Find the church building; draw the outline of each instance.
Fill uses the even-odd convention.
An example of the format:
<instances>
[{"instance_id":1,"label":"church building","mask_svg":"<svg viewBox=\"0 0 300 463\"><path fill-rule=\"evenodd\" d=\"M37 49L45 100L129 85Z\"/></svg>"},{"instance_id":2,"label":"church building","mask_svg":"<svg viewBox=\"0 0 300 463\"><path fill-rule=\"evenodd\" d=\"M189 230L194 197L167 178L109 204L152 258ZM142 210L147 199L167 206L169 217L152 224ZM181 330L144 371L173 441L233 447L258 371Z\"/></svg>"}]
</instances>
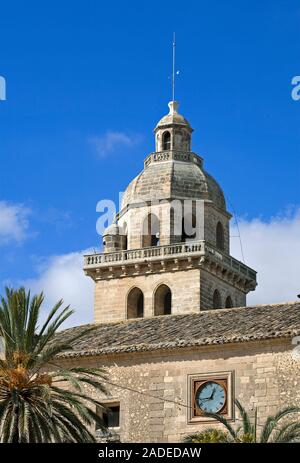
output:
<instances>
[{"instance_id":1,"label":"church building","mask_svg":"<svg viewBox=\"0 0 300 463\"><path fill-rule=\"evenodd\" d=\"M119 440L123 442L180 442L187 435L219 424L203 416L203 412L209 411L221 414L237 426L240 422L233 403L236 398L250 411L258 408L258 423L263 423L266 417L287 405L300 405L300 359L294 354L296 337L300 335L300 304L295 302L281 304L246 307L247 293L256 289L256 271L231 256L229 226L231 215L227 208L222 189L214 178L205 171L204 159L192 151L192 127L180 113L177 101L170 101L168 114L159 121L154 130L155 150L145 158L143 170L131 182L124 193L121 207L114 222L103 233L103 252L86 255L84 259L84 273L94 281L94 322L97 328L74 344L74 350L61 355L60 364L105 367L108 375L107 395L91 391L108 406L106 411L99 410L109 427L109 434L105 436L95 429L99 439ZM65 339L86 327L80 326L63 331Z\"/></svg>"}]
</instances>

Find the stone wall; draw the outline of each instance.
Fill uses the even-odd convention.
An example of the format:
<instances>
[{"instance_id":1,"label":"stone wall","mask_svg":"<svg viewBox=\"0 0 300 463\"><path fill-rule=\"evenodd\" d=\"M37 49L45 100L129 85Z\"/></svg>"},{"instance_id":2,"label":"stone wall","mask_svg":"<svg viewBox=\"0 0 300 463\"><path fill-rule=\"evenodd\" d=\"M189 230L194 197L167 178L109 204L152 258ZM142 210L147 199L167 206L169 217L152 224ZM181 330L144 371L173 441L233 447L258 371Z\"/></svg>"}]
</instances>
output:
<instances>
[{"instance_id":1,"label":"stone wall","mask_svg":"<svg viewBox=\"0 0 300 463\"><path fill-rule=\"evenodd\" d=\"M211 203L205 203L204 216L204 232L205 240L212 244L213 246L217 246L216 237L216 232L218 221L222 224L224 232L224 252L230 254L229 218L227 213L218 209Z\"/></svg>"},{"instance_id":2,"label":"stone wall","mask_svg":"<svg viewBox=\"0 0 300 463\"><path fill-rule=\"evenodd\" d=\"M144 296L144 317L151 317L154 315L155 295L156 289L162 284L166 285L170 288L172 295L172 314L199 312L201 310L211 309L213 306L213 295L216 288L220 293L222 302L221 307L225 307L225 300L229 295L232 299L233 307L244 307L246 304L246 294L242 291L204 269L191 268L185 270L167 271L156 273L142 274L135 276L130 276L119 278L106 279L95 282L94 319L95 323L102 323L127 319L127 298L130 291L136 287L142 291Z\"/></svg>"},{"instance_id":3,"label":"stone wall","mask_svg":"<svg viewBox=\"0 0 300 463\"><path fill-rule=\"evenodd\" d=\"M102 280L95 283L94 322L99 323L123 320L127 318L127 297L131 289L137 287L142 290L144 297L144 317L152 317L154 314L154 297L157 287L163 284L167 285L171 289L172 295L172 314L184 313L199 312L200 308L200 294L199 279L200 272L197 268L184 271L157 273L114 279Z\"/></svg>"},{"instance_id":4,"label":"stone wall","mask_svg":"<svg viewBox=\"0 0 300 463\"><path fill-rule=\"evenodd\" d=\"M182 217L191 215L193 209L191 204L194 203L194 209L197 213L196 220L196 240L205 240L216 247L216 231L218 222L221 222L224 230L224 252L229 254L230 248L229 225L229 214L215 207L210 201L206 202L199 199L197 207L195 207L196 201L187 200L186 205L186 213L182 207L183 202L178 199L171 202L166 200L157 204L152 203L151 207L145 204L130 208L127 212L123 214L119 221L119 225L128 229L128 249L137 249L143 246L142 230L144 221L150 213L154 214L158 218L160 225L160 245L166 245L180 242L181 238L177 230L181 231ZM172 203L174 208L173 210L178 211L177 215L177 223L172 210Z\"/></svg>"},{"instance_id":5,"label":"stone wall","mask_svg":"<svg viewBox=\"0 0 300 463\"><path fill-rule=\"evenodd\" d=\"M225 302L227 297L230 296L233 303L233 307L246 307L246 294L242 291L224 281L211 273L207 271L202 269L201 271L200 286L200 305L201 309L207 309L212 307L212 300L214 292L217 288L220 294L222 303L221 307L225 308Z\"/></svg>"},{"instance_id":6,"label":"stone wall","mask_svg":"<svg viewBox=\"0 0 300 463\"><path fill-rule=\"evenodd\" d=\"M137 207L130 208L122 217L119 222L122 227L126 224L128 231L128 249L137 249L142 248L143 242L142 230L144 221L150 213L155 214L160 223L160 244L165 245L170 244L170 207L168 202L164 202L166 203L154 204L150 207L146 205Z\"/></svg>"},{"instance_id":7,"label":"stone wall","mask_svg":"<svg viewBox=\"0 0 300 463\"><path fill-rule=\"evenodd\" d=\"M139 354L134 353L94 358L63 360L65 365L106 366L109 376L109 381L117 386L108 385L108 394L105 398L106 402L120 401L120 427L119 432L122 442L180 442L185 435L202 430L207 426L211 427L211 423L189 423L189 388L188 375L203 374L211 375L226 371L233 372L233 391L232 400L236 398L250 411L257 407L258 411L258 423L261 425L269 414L273 414L281 408L294 404L300 405L300 362L294 361L291 356L291 340L274 340L230 345L198 347L191 350L185 349ZM239 417L236 413L232 425L240 425ZM100 394L89 392L102 401Z\"/></svg>"}]
</instances>

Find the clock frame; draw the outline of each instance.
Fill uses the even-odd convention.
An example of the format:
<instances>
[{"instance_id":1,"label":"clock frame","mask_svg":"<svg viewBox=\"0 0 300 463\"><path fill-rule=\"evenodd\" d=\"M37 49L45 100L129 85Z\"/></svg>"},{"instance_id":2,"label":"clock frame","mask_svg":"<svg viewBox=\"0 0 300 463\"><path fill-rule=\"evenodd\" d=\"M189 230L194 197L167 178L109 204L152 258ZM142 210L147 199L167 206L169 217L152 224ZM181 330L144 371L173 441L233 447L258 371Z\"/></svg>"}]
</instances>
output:
<instances>
[{"instance_id":1,"label":"clock frame","mask_svg":"<svg viewBox=\"0 0 300 463\"><path fill-rule=\"evenodd\" d=\"M197 393L202 386L209 382L214 382L220 385L225 390L225 401L223 406L217 413L223 416L229 421L234 420L234 408L233 404L234 396L234 371L223 371L219 372L211 372L188 375L187 381L188 391L188 401L189 405L187 412L188 423L192 424L197 422L208 423L212 423L215 419L205 416L203 410L197 405Z\"/></svg>"}]
</instances>

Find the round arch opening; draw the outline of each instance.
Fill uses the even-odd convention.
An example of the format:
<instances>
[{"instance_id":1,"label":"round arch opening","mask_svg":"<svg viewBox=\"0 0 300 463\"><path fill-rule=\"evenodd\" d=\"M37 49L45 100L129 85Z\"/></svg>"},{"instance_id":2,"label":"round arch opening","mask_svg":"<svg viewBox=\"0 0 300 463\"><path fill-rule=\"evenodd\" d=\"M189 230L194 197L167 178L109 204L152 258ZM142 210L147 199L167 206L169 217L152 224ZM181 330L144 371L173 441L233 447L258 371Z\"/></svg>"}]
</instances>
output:
<instances>
[{"instance_id":1,"label":"round arch opening","mask_svg":"<svg viewBox=\"0 0 300 463\"><path fill-rule=\"evenodd\" d=\"M154 296L154 314L155 316L160 315L170 315L172 311L172 294L170 289L167 285L163 284L157 288L157 289Z\"/></svg>"},{"instance_id":2,"label":"round arch opening","mask_svg":"<svg viewBox=\"0 0 300 463\"><path fill-rule=\"evenodd\" d=\"M194 214L191 214L184 216L182 220L182 227L181 242L185 242L194 241L196 238L196 215Z\"/></svg>"},{"instance_id":3,"label":"round arch opening","mask_svg":"<svg viewBox=\"0 0 300 463\"><path fill-rule=\"evenodd\" d=\"M220 292L217 290L215 290L213 296L213 307L214 309L218 309L222 308L222 302Z\"/></svg>"},{"instance_id":4,"label":"round arch opening","mask_svg":"<svg viewBox=\"0 0 300 463\"><path fill-rule=\"evenodd\" d=\"M135 287L129 293L127 297L127 317L128 319L137 318L143 318L144 314L144 297L143 293L139 288Z\"/></svg>"},{"instance_id":5,"label":"round arch opening","mask_svg":"<svg viewBox=\"0 0 300 463\"><path fill-rule=\"evenodd\" d=\"M169 131L165 131L163 134L162 141L162 146L163 150L170 150L171 148L171 135Z\"/></svg>"},{"instance_id":6,"label":"round arch opening","mask_svg":"<svg viewBox=\"0 0 300 463\"><path fill-rule=\"evenodd\" d=\"M225 303L225 308L232 308L233 306L233 302L231 296L227 296Z\"/></svg>"},{"instance_id":7,"label":"round arch opening","mask_svg":"<svg viewBox=\"0 0 300 463\"><path fill-rule=\"evenodd\" d=\"M224 232L224 228L221 222L218 222L216 229L216 245L218 249L223 250L225 249L225 241Z\"/></svg>"},{"instance_id":8,"label":"round arch opening","mask_svg":"<svg viewBox=\"0 0 300 463\"><path fill-rule=\"evenodd\" d=\"M144 220L142 230L142 247L146 247L159 246L160 242L160 225L158 217L155 214L151 213L147 215L147 216Z\"/></svg>"},{"instance_id":9,"label":"round arch opening","mask_svg":"<svg viewBox=\"0 0 300 463\"><path fill-rule=\"evenodd\" d=\"M122 244L122 248L123 250L127 250L128 248L128 229L127 224L125 221L122 227L123 231L122 236L123 241Z\"/></svg>"}]
</instances>

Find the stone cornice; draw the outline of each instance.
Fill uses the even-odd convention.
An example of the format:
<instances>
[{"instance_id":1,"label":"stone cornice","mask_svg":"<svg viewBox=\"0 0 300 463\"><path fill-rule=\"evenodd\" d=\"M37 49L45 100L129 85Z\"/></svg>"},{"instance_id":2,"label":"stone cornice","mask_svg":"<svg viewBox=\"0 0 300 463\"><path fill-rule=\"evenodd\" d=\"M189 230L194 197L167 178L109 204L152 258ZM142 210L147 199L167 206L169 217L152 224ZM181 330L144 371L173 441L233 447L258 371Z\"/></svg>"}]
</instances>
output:
<instances>
[{"instance_id":1,"label":"stone cornice","mask_svg":"<svg viewBox=\"0 0 300 463\"><path fill-rule=\"evenodd\" d=\"M191 269L204 269L220 279L227 282L246 293L256 288L256 272L239 261L228 255L218 250L204 241L200 241L193 243L180 243L176 244L108 253L92 254L84 256L84 272L95 281L106 279L123 278L154 273L173 272Z\"/></svg>"}]
</instances>

